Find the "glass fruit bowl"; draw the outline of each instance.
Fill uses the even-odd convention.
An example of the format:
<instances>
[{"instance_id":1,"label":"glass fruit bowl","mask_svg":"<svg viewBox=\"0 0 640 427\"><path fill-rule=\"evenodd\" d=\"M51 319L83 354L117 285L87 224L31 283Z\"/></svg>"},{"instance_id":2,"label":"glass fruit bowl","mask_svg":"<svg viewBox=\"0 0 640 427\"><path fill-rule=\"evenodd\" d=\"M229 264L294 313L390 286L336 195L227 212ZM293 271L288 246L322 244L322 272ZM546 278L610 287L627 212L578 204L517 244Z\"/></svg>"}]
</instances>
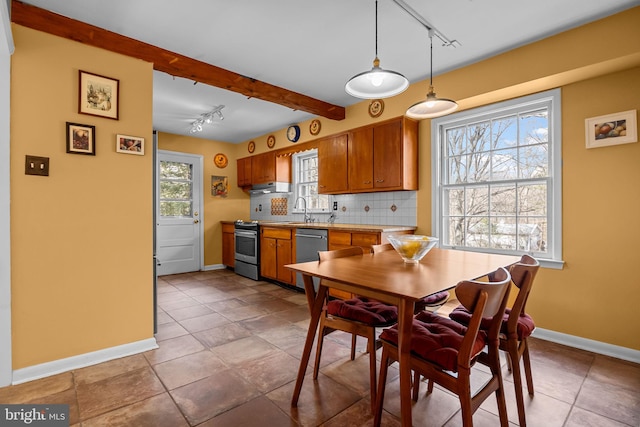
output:
<instances>
[{"instance_id":1,"label":"glass fruit bowl","mask_svg":"<svg viewBox=\"0 0 640 427\"><path fill-rule=\"evenodd\" d=\"M403 259L405 263L416 264L438 243L438 238L430 236L420 235L402 234L400 235L389 235L387 239L398 253Z\"/></svg>"}]
</instances>

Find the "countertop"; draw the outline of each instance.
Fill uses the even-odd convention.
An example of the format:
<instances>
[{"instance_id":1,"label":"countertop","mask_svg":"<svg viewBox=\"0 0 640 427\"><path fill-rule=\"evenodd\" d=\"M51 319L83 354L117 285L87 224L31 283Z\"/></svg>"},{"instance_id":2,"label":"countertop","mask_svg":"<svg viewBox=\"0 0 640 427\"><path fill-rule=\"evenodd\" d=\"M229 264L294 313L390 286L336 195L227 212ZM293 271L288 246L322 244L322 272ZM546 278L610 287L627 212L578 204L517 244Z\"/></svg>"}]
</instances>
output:
<instances>
[{"instance_id":1,"label":"countertop","mask_svg":"<svg viewBox=\"0 0 640 427\"><path fill-rule=\"evenodd\" d=\"M381 233L404 231L415 231L417 227L413 226L383 225L357 224L324 223L320 222L310 223L281 221L283 222L273 221L258 221L261 226L288 228L303 228L337 230L371 232L383 232ZM235 221L220 221L223 223L232 223Z\"/></svg>"}]
</instances>

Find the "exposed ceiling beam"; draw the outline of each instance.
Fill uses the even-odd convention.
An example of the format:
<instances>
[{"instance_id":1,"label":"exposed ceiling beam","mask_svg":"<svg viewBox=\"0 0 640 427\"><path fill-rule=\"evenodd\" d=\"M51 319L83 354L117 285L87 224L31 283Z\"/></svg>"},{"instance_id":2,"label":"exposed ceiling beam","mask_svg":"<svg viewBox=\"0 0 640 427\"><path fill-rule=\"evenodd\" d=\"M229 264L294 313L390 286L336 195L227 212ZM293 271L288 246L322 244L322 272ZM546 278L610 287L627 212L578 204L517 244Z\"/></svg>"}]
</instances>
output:
<instances>
[{"instance_id":1,"label":"exposed ceiling beam","mask_svg":"<svg viewBox=\"0 0 640 427\"><path fill-rule=\"evenodd\" d=\"M345 119L345 108L232 72L134 39L18 1L12 0L11 19L14 23L37 30L153 63L154 70L165 72L173 76L184 78L242 94L248 97L256 98L331 119L340 120Z\"/></svg>"}]
</instances>

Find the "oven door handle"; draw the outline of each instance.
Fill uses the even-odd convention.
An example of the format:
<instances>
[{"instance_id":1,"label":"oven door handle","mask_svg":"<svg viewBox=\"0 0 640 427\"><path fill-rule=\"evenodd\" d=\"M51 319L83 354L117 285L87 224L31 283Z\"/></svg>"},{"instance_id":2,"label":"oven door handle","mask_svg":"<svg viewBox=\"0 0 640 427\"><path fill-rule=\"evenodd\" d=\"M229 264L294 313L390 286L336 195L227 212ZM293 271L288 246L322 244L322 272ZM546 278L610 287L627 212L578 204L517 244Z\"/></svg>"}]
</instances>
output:
<instances>
[{"instance_id":1,"label":"oven door handle","mask_svg":"<svg viewBox=\"0 0 640 427\"><path fill-rule=\"evenodd\" d=\"M238 236L251 237L257 237L257 232L251 231L241 231L235 230L234 234Z\"/></svg>"}]
</instances>

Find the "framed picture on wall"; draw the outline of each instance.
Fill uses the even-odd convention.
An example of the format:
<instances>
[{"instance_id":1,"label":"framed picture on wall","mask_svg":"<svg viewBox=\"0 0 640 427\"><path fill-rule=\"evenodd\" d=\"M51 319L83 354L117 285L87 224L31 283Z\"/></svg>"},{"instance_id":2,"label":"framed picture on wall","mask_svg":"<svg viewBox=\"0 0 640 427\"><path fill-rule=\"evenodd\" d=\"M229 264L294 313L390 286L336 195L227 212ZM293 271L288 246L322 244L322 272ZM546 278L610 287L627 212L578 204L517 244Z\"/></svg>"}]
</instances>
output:
<instances>
[{"instance_id":1,"label":"framed picture on wall","mask_svg":"<svg viewBox=\"0 0 640 427\"><path fill-rule=\"evenodd\" d=\"M119 80L79 70L79 113L103 117L111 119L118 120L119 104Z\"/></svg>"},{"instance_id":2,"label":"framed picture on wall","mask_svg":"<svg viewBox=\"0 0 640 427\"><path fill-rule=\"evenodd\" d=\"M116 151L120 153L133 154L140 155L144 155L144 138L137 137L133 136L123 135L118 134L116 137Z\"/></svg>"},{"instance_id":3,"label":"framed picture on wall","mask_svg":"<svg viewBox=\"0 0 640 427\"><path fill-rule=\"evenodd\" d=\"M215 197L227 197L229 189L228 176L215 176L211 175L211 195Z\"/></svg>"},{"instance_id":4,"label":"framed picture on wall","mask_svg":"<svg viewBox=\"0 0 640 427\"><path fill-rule=\"evenodd\" d=\"M633 110L585 119L586 149L637 142L637 123L636 119L637 111Z\"/></svg>"},{"instance_id":5,"label":"framed picture on wall","mask_svg":"<svg viewBox=\"0 0 640 427\"><path fill-rule=\"evenodd\" d=\"M74 123L66 122L66 152L69 153L80 154L95 155L95 126Z\"/></svg>"}]
</instances>

